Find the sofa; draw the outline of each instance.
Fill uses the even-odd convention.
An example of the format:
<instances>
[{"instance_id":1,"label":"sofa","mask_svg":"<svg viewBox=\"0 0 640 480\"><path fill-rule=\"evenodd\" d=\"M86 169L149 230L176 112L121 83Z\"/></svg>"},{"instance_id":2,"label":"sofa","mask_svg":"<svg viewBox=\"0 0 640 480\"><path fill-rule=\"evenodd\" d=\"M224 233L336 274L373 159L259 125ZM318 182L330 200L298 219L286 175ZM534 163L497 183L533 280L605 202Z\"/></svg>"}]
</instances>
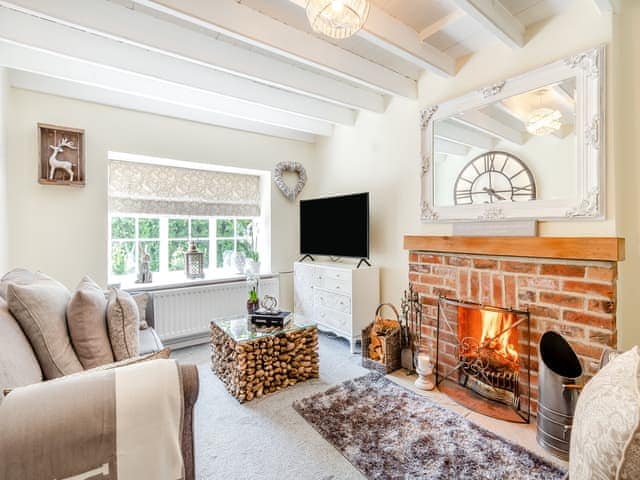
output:
<instances>
[{"instance_id":1,"label":"sofa","mask_svg":"<svg viewBox=\"0 0 640 480\"><path fill-rule=\"evenodd\" d=\"M148 331L141 331L140 353L150 353L148 361L140 362L147 357L139 357L52 379L45 379L44 369L32 344L20 323L11 312L5 299L0 291L0 432L0 478L7 480L23 478L8 467L7 463L20 453L38 466L28 478L94 478L93 476L79 476L64 465L64 461L49 453L59 440L58 432L63 432L67 442L66 450L84 450L83 456L89 456L91 445L101 446L105 425L97 421L95 427L87 427L87 422L79 425L74 417L82 415L82 411L97 412L97 417L105 413L96 409L101 399L80 395L72 397L72 405L58 400L69 395L71 388L78 392L91 391L90 386L109 374L127 377L143 364L171 365L176 371L177 380L173 385L179 385L181 405L176 410L181 417L175 438L182 458L183 478L187 480L195 480L193 433L193 409L198 396L199 383L196 365L179 365L173 360L154 359L162 345L152 328L153 322L151 317ZM128 408L134 412L129 418L149 418L149 399L127 398ZM23 432L27 429L35 430L37 439L25 445ZM60 419L58 425L50 425L52 417ZM117 476L104 475L95 478L116 478L125 480ZM135 475L140 480L154 476ZM23 420L25 425L15 424ZM140 427L132 425L133 431ZM158 394L164 394L161 387ZM10 438L13 431L16 438ZM121 395L127 396L126 390Z\"/></svg>"}]
</instances>

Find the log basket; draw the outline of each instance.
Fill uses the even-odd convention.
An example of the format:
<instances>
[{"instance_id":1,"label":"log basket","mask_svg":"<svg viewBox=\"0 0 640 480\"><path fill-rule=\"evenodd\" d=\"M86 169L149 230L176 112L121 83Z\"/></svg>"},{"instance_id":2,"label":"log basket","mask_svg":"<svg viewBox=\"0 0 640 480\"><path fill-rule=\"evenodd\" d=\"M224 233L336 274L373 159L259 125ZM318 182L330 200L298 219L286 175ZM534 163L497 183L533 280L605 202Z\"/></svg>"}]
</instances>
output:
<instances>
[{"instance_id":1,"label":"log basket","mask_svg":"<svg viewBox=\"0 0 640 480\"><path fill-rule=\"evenodd\" d=\"M380 373L385 374L392 372L401 368L401 361L402 339L399 314L397 308L392 304L388 303L384 303L379 305L376 311L374 322L365 328L362 333L362 366L368 369L374 370ZM374 349L378 354L382 356L381 360L371 359L371 353L372 337L371 339L372 328L379 332L376 337L381 344ZM384 307L387 307L393 311L396 319L384 319L381 313Z\"/></svg>"}]
</instances>

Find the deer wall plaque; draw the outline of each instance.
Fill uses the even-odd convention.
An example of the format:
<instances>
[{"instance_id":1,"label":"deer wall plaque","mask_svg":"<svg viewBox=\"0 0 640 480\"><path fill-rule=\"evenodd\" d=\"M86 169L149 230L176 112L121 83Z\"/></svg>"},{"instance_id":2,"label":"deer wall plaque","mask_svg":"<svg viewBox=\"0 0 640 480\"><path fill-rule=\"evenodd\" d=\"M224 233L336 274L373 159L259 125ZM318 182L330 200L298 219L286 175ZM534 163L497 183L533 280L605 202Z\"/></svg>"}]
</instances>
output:
<instances>
[{"instance_id":1,"label":"deer wall plaque","mask_svg":"<svg viewBox=\"0 0 640 480\"><path fill-rule=\"evenodd\" d=\"M39 161L39 183L47 185L65 185L84 186L86 181L84 153L84 130L43 124L38 124L40 156Z\"/></svg>"}]
</instances>

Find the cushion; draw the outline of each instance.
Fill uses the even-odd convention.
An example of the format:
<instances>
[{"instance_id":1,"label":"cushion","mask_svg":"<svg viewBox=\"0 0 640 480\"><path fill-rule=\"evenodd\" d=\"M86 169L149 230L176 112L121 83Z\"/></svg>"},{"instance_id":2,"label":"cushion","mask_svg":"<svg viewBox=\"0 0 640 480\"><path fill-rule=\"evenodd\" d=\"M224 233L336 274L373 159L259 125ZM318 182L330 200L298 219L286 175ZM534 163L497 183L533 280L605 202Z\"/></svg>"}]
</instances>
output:
<instances>
[{"instance_id":1,"label":"cushion","mask_svg":"<svg viewBox=\"0 0 640 480\"><path fill-rule=\"evenodd\" d=\"M107 303L102 290L91 278L85 276L78 285L67 307L67 320L72 343L76 353L83 367L87 369L114 362L114 358L106 325L106 311Z\"/></svg>"},{"instance_id":2,"label":"cushion","mask_svg":"<svg viewBox=\"0 0 640 480\"><path fill-rule=\"evenodd\" d=\"M9 283L7 289L7 303L10 311L19 323L32 346L46 379L55 378L84 370L72 347L67 327L66 316L66 310L70 295L68 290L60 283L40 273L38 278L28 285Z\"/></svg>"},{"instance_id":3,"label":"cushion","mask_svg":"<svg viewBox=\"0 0 640 480\"><path fill-rule=\"evenodd\" d=\"M640 357L637 346L632 349L615 357L587 383L578 400L574 417L570 449L570 467L569 478L574 479L612 480L640 478Z\"/></svg>"},{"instance_id":4,"label":"cushion","mask_svg":"<svg viewBox=\"0 0 640 480\"><path fill-rule=\"evenodd\" d=\"M139 313L139 317L140 321L139 326L140 330L144 330L148 328L147 317L147 306L149 299L149 295L146 293L138 293L132 295L133 298L137 305Z\"/></svg>"},{"instance_id":5,"label":"cushion","mask_svg":"<svg viewBox=\"0 0 640 480\"><path fill-rule=\"evenodd\" d=\"M6 300L7 296L7 288L10 283L21 285L27 285L33 283L35 280L42 279L44 275L38 272L33 272L27 269L21 268L16 268L6 273L0 280L0 297Z\"/></svg>"},{"instance_id":6,"label":"cushion","mask_svg":"<svg viewBox=\"0 0 640 480\"><path fill-rule=\"evenodd\" d=\"M110 341L115 360L118 361L138 356L139 328L139 317L138 306L129 293L122 290L111 289L107 306L107 323Z\"/></svg>"},{"instance_id":7,"label":"cushion","mask_svg":"<svg viewBox=\"0 0 640 480\"><path fill-rule=\"evenodd\" d=\"M9 311L5 300L0 299L0 389L19 387L43 381L43 374L35 354L29 342L21 328Z\"/></svg>"}]
</instances>

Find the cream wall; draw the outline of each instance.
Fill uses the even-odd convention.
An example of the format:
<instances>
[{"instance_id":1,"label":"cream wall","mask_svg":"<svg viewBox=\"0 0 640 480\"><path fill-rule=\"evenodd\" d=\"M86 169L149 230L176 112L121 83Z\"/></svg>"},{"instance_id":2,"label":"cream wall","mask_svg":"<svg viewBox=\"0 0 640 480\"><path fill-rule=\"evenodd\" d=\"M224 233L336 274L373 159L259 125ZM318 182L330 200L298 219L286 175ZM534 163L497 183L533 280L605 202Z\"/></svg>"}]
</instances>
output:
<instances>
[{"instance_id":1,"label":"cream wall","mask_svg":"<svg viewBox=\"0 0 640 480\"><path fill-rule=\"evenodd\" d=\"M419 103L395 98L384 115L361 113L355 127L338 127L333 137L321 141L318 146L318 165L315 180L304 195L308 197L338 193L371 191L373 204L372 227L372 258L382 271L381 288L382 300L398 302L403 289L407 287L407 252L402 249L403 234L450 234L451 225L422 225L419 220L419 193L420 165L418 117L420 108L462 95L481 87L601 44L607 44L608 65L607 130L613 132L616 105L613 100L618 89L640 88L636 75L634 88L630 78L625 86L613 74L618 39L613 37L612 16L597 13L593 0L576 0L568 11L534 27L533 33L525 48L512 50L499 42L472 56L461 68L456 78L446 79L427 74L421 79ZM626 164L637 162L639 130L632 125L628 125L629 136L635 144L623 159L614 148L615 138L607 138L607 217L605 221L561 222L544 222L540 229L542 235L570 236L575 235L611 236L617 233L615 214L616 197L629 218L625 231L633 230L638 239L638 188L631 185L640 179L638 175L627 175ZM635 326L638 322L623 306L619 320L621 345L640 343L640 328ZM636 305L639 296L633 293L637 269L625 267L620 302ZM634 36L635 46L627 45L624 52L627 60L635 54L633 61L638 66L638 32L632 32L633 19L638 24L638 17L625 20L626 36ZM629 256L638 256L637 238L629 249ZM621 169L625 178L615 184L616 169ZM628 120L640 110L627 107ZM633 190L633 201L619 198ZM640 2L629 0L635 10ZM624 182L625 190L616 190ZM627 265L636 263L633 257Z\"/></svg>"},{"instance_id":2,"label":"cream wall","mask_svg":"<svg viewBox=\"0 0 640 480\"><path fill-rule=\"evenodd\" d=\"M636 0L624 0L620 2L621 14L614 17L614 51L613 60L615 71L613 86L616 93L614 115L615 127L611 138L615 146L615 159L618 172L615 190L617 199L616 222L618 235L626 238L626 261L621 263L619 286L619 335L621 346L627 348L640 343L640 296L638 292L640 284L640 161L640 52L640 3Z\"/></svg>"},{"instance_id":3,"label":"cream wall","mask_svg":"<svg viewBox=\"0 0 640 480\"><path fill-rule=\"evenodd\" d=\"M7 198L7 188L8 184L7 177L7 126L8 122L7 117L8 111L9 91L8 76L5 68L0 67L0 271L5 271L8 265L8 236L3 232L7 232L8 228L8 212L9 208Z\"/></svg>"},{"instance_id":4,"label":"cream wall","mask_svg":"<svg viewBox=\"0 0 640 480\"><path fill-rule=\"evenodd\" d=\"M108 229L107 220L107 154L108 150L189 161L267 170L271 171L277 162L288 160L302 161L307 167L311 178L315 177L311 160L315 154L314 145L131 111L22 90L11 89L10 101L9 150L8 172L11 179L8 190L10 267L22 266L46 272L73 288L84 274L89 274L103 285L107 282ZM37 181L37 122L86 129L86 145L87 187L79 188L40 185ZM272 272L290 272L297 253L297 207L285 199L272 184ZM281 280L281 299L286 306L291 306L291 274L284 274Z\"/></svg>"}]
</instances>

